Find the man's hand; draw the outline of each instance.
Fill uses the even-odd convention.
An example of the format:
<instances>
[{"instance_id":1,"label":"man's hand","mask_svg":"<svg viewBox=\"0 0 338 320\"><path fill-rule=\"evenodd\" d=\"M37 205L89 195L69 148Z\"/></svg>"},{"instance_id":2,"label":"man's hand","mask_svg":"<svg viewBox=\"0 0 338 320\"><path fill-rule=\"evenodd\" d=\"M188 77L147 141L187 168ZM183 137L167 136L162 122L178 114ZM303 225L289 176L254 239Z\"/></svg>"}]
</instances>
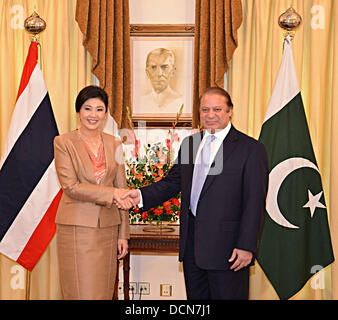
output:
<instances>
[{"instance_id":1,"label":"man's hand","mask_svg":"<svg viewBox=\"0 0 338 320\"><path fill-rule=\"evenodd\" d=\"M136 189L132 189L134 190L129 190L129 192L124 196L127 197L127 196L132 199L135 204L136 205L140 203L141 199L140 195L140 191Z\"/></svg>"},{"instance_id":2,"label":"man's hand","mask_svg":"<svg viewBox=\"0 0 338 320\"><path fill-rule=\"evenodd\" d=\"M235 261L230 268L232 270L237 271L249 265L251 261L253 256L252 252L239 249L234 248L231 258L227 261L231 262ZM237 256L237 260L236 258Z\"/></svg>"},{"instance_id":3,"label":"man's hand","mask_svg":"<svg viewBox=\"0 0 338 320\"><path fill-rule=\"evenodd\" d=\"M114 193L114 202L117 206L119 209L128 210L136 205L132 198L128 197L129 189L121 189L115 188Z\"/></svg>"},{"instance_id":4,"label":"man's hand","mask_svg":"<svg viewBox=\"0 0 338 320\"><path fill-rule=\"evenodd\" d=\"M119 199L114 199L114 203L116 204L118 208L123 209L123 202L127 200L130 200L132 203L133 204L129 209L132 207L134 207L138 204L139 204L141 200L140 197L140 193L137 189L129 190L123 189L119 189L123 191Z\"/></svg>"}]
</instances>

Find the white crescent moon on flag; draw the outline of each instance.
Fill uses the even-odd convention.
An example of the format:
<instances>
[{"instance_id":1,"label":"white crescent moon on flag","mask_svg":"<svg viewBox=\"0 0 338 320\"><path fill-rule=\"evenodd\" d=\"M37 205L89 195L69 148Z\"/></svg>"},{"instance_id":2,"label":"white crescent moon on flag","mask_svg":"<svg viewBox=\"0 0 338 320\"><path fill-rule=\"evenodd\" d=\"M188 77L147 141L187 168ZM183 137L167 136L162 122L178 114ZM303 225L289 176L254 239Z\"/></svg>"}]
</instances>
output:
<instances>
[{"instance_id":1,"label":"white crescent moon on flag","mask_svg":"<svg viewBox=\"0 0 338 320\"><path fill-rule=\"evenodd\" d=\"M288 175L294 171L301 168L306 167L311 168L319 172L319 170L315 164L308 160L303 158L290 158L285 160L272 169L269 175L269 185L267 198L266 209L269 215L273 221L282 226L289 228L300 228L292 224L285 218L279 208L277 199L279 190L283 182Z\"/></svg>"}]
</instances>

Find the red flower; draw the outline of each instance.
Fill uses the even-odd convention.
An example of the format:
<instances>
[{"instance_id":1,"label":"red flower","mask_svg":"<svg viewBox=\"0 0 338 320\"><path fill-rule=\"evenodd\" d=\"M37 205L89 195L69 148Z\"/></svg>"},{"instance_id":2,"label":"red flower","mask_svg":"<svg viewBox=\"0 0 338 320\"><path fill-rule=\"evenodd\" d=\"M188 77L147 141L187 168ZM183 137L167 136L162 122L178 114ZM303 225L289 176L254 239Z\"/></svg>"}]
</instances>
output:
<instances>
[{"instance_id":1,"label":"red flower","mask_svg":"<svg viewBox=\"0 0 338 320\"><path fill-rule=\"evenodd\" d=\"M140 140L135 139L135 147L131 152L132 156L136 158L138 157L138 151L140 147Z\"/></svg>"},{"instance_id":2,"label":"red flower","mask_svg":"<svg viewBox=\"0 0 338 320\"><path fill-rule=\"evenodd\" d=\"M148 213L147 212L143 212L141 215L141 216L143 220L147 220L148 218Z\"/></svg>"},{"instance_id":3,"label":"red flower","mask_svg":"<svg viewBox=\"0 0 338 320\"><path fill-rule=\"evenodd\" d=\"M136 207L134 210L135 213L138 213L140 211L139 207Z\"/></svg>"},{"instance_id":4,"label":"red flower","mask_svg":"<svg viewBox=\"0 0 338 320\"><path fill-rule=\"evenodd\" d=\"M158 175L162 177L163 177L164 173L162 168L160 166L158 169Z\"/></svg>"},{"instance_id":5,"label":"red flower","mask_svg":"<svg viewBox=\"0 0 338 320\"><path fill-rule=\"evenodd\" d=\"M135 158L139 157L138 156L138 149L135 147L131 152L132 156Z\"/></svg>"},{"instance_id":6,"label":"red flower","mask_svg":"<svg viewBox=\"0 0 338 320\"><path fill-rule=\"evenodd\" d=\"M163 206L166 211L169 211L171 206L171 202L169 201L167 201L163 203Z\"/></svg>"},{"instance_id":7,"label":"red flower","mask_svg":"<svg viewBox=\"0 0 338 320\"><path fill-rule=\"evenodd\" d=\"M154 215L160 216L163 212L163 209L159 208L158 208L154 210Z\"/></svg>"},{"instance_id":8,"label":"red flower","mask_svg":"<svg viewBox=\"0 0 338 320\"><path fill-rule=\"evenodd\" d=\"M176 198L174 198L170 201L172 201L172 204L179 207L180 205L180 201Z\"/></svg>"},{"instance_id":9,"label":"red flower","mask_svg":"<svg viewBox=\"0 0 338 320\"><path fill-rule=\"evenodd\" d=\"M137 174L135 170L135 164L133 164L132 168L130 165L129 167L131 171L131 172L135 177Z\"/></svg>"},{"instance_id":10,"label":"red flower","mask_svg":"<svg viewBox=\"0 0 338 320\"><path fill-rule=\"evenodd\" d=\"M166 139L166 143L168 150L171 150L171 143L170 139Z\"/></svg>"},{"instance_id":11,"label":"red flower","mask_svg":"<svg viewBox=\"0 0 338 320\"><path fill-rule=\"evenodd\" d=\"M136 177L141 183L143 181L143 177L142 173L138 173L140 174L135 175L135 179Z\"/></svg>"},{"instance_id":12,"label":"red flower","mask_svg":"<svg viewBox=\"0 0 338 320\"><path fill-rule=\"evenodd\" d=\"M159 162L161 163L155 163L153 166L153 167L158 169L159 170L163 168L164 164L165 163Z\"/></svg>"}]
</instances>

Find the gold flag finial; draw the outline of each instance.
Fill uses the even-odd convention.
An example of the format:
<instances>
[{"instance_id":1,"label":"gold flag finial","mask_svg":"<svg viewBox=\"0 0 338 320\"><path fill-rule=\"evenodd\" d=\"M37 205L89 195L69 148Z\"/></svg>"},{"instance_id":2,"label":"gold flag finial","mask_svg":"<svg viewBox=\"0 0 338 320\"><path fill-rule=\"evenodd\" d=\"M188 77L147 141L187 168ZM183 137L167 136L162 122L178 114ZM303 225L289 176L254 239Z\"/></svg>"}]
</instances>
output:
<instances>
[{"instance_id":1,"label":"gold flag finial","mask_svg":"<svg viewBox=\"0 0 338 320\"><path fill-rule=\"evenodd\" d=\"M28 17L24 22L24 26L27 32L33 35L32 41L39 42L39 34L45 30L46 26L46 22L34 11L33 14Z\"/></svg>"},{"instance_id":2,"label":"gold flag finial","mask_svg":"<svg viewBox=\"0 0 338 320\"><path fill-rule=\"evenodd\" d=\"M301 16L297 13L293 7L290 7L287 11L280 15L278 21L279 26L285 30L286 30L285 34L284 35L285 37L290 36L292 40L295 34L295 30L301 25L302 20Z\"/></svg>"}]
</instances>

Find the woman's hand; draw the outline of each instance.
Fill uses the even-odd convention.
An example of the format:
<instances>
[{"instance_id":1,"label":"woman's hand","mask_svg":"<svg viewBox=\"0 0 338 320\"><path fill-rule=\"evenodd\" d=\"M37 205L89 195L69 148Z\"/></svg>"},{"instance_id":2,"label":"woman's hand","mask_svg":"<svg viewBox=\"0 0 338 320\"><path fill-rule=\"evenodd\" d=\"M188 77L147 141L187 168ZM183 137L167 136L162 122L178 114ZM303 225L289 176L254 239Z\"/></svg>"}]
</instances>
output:
<instances>
[{"instance_id":1,"label":"woman's hand","mask_svg":"<svg viewBox=\"0 0 338 320\"><path fill-rule=\"evenodd\" d=\"M117 258L120 259L124 258L125 256L128 252L128 240L124 239L118 239L118 254Z\"/></svg>"},{"instance_id":2,"label":"woman's hand","mask_svg":"<svg viewBox=\"0 0 338 320\"><path fill-rule=\"evenodd\" d=\"M135 203L128 195L130 191L129 189L123 189L115 188L114 191L114 201L115 205L117 205L119 209L128 210L136 205L135 204Z\"/></svg>"}]
</instances>

